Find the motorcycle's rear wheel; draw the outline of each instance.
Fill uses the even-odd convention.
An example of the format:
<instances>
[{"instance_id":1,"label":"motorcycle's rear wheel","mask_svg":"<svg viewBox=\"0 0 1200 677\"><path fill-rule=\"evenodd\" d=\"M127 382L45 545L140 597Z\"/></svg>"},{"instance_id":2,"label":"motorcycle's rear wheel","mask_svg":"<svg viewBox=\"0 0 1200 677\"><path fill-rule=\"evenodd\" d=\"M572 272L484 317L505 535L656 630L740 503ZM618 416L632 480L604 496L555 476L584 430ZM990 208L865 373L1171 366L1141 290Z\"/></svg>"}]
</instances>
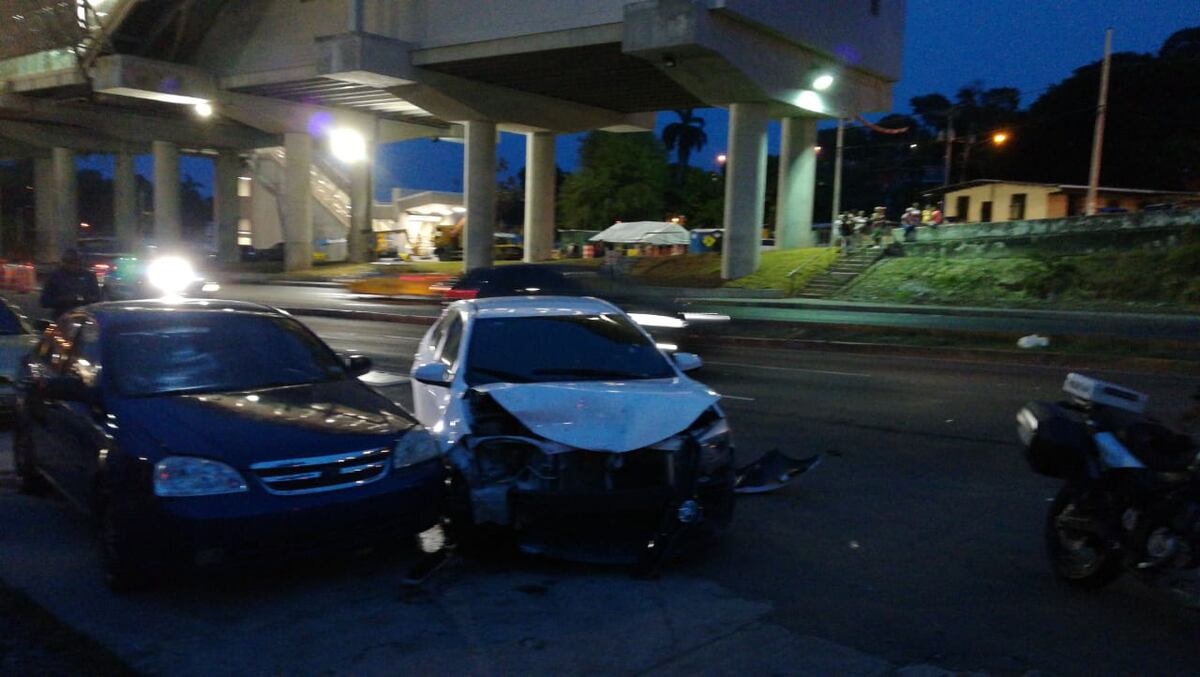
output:
<instances>
[{"instance_id":1,"label":"motorcycle's rear wheel","mask_svg":"<svg viewBox=\"0 0 1200 677\"><path fill-rule=\"evenodd\" d=\"M1087 589L1098 589L1114 581L1122 572L1120 551L1110 547L1101 535L1092 530L1072 528L1069 522L1073 520L1086 521L1089 516L1080 505L1080 499L1085 495L1083 487L1074 483L1069 483L1062 488L1053 501L1048 512L1045 530L1045 543L1047 555L1056 574L1060 579L1072 585Z\"/></svg>"}]
</instances>

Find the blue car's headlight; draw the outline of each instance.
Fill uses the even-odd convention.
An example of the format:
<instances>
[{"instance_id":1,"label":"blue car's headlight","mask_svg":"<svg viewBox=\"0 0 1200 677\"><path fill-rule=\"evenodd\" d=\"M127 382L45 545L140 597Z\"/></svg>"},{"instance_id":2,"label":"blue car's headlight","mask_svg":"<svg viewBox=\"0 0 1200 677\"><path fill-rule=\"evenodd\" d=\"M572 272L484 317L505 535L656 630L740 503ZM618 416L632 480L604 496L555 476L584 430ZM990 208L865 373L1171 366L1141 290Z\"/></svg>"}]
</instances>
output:
<instances>
[{"instance_id":1,"label":"blue car's headlight","mask_svg":"<svg viewBox=\"0 0 1200 677\"><path fill-rule=\"evenodd\" d=\"M198 496L245 492L248 488L246 482L239 472L230 466L221 462L202 458L181 456L171 456L156 463L153 482L155 495L165 497Z\"/></svg>"},{"instance_id":2,"label":"blue car's headlight","mask_svg":"<svg viewBox=\"0 0 1200 677\"><path fill-rule=\"evenodd\" d=\"M405 433L396 443L393 454L393 467L398 469L414 465L440 456L440 450L434 437L423 427L416 426Z\"/></svg>"}]
</instances>

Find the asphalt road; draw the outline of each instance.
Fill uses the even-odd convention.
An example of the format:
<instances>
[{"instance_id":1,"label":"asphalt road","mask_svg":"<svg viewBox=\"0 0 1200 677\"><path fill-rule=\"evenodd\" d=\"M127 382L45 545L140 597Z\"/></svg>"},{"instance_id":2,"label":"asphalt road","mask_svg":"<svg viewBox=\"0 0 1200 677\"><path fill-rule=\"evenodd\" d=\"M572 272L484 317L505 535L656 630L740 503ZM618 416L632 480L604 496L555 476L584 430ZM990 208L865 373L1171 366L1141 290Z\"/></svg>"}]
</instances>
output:
<instances>
[{"instance_id":1,"label":"asphalt road","mask_svg":"<svg viewBox=\"0 0 1200 677\"><path fill-rule=\"evenodd\" d=\"M1060 369L810 352L716 348L702 352L707 364L697 377L724 395L742 458L748 461L774 446L796 455L825 452L825 463L781 493L740 501L736 531L709 557L685 566L681 572L713 580L740 596L773 603L772 621L798 634L825 638L899 664L932 663L955 669L1010 673L1038 669L1060 674L1194 674L1195 639L1200 617L1128 580L1098 594L1080 594L1057 585L1041 555L1041 520L1058 484L1029 472L1016 446L1014 413L1026 400L1056 398L1065 372ZM335 346L383 355L391 347L407 354L420 329L306 319ZM1169 420L1185 409L1197 383L1190 379L1125 373L1094 374L1150 393L1153 410ZM403 357L382 362L390 368L407 366Z\"/></svg>"},{"instance_id":2,"label":"asphalt road","mask_svg":"<svg viewBox=\"0 0 1200 677\"><path fill-rule=\"evenodd\" d=\"M397 564L387 559L310 569L276 579L228 585L181 582L177 589L123 600L100 591L84 523L63 504L0 494L0 578L29 591L33 598L143 667L181 674L235 671L237 655L284 673L323 670L320 657L345 650L354 660L334 672L445 671L450 650L474 673L622 671L635 664L664 670L650 655L677 656L702 645L742 640L700 666L702 672L718 672L749 652L776 652L780 636L805 638L819 648L846 647L897 666L922 664L1003 674L1193 674L1200 617L1127 580L1092 595L1057 586L1040 554L1043 511L1057 486L1027 470L1016 447L1013 414L1027 399L1055 397L1065 372L1059 369L814 352L715 348L701 351L707 366L696 376L722 393L745 462L775 446L797 455L825 452L825 462L782 492L740 500L734 531L713 551L652 583L631 581L619 572L529 561L495 571L466 562L440 580L426 599L398 598ZM334 348L368 353L382 370L404 373L422 326L304 318ZM1183 408L1196 383L1180 377L1128 373L1098 375L1150 393L1153 409L1169 419ZM876 674L880 664L868 662L808 669L816 674ZM409 401L404 385L386 389L401 404ZM646 655L646 663L617 662Z\"/></svg>"}]
</instances>

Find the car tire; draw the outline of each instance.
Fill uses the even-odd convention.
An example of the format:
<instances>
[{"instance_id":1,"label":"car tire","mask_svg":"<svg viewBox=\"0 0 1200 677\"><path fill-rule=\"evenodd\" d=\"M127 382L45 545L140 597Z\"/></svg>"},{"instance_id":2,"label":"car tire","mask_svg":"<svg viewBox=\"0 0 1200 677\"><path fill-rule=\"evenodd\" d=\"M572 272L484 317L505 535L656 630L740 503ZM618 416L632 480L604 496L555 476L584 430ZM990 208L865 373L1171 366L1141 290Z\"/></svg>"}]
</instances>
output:
<instances>
[{"instance_id":1,"label":"car tire","mask_svg":"<svg viewBox=\"0 0 1200 677\"><path fill-rule=\"evenodd\" d=\"M36 456L32 436L27 426L18 424L14 433L13 446L15 471L19 481L19 490L25 494L35 496L43 496L49 493L51 488L49 484L37 469L35 460Z\"/></svg>"},{"instance_id":2,"label":"car tire","mask_svg":"<svg viewBox=\"0 0 1200 677\"><path fill-rule=\"evenodd\" d=\"M112 511L106 504L99 507L97 518L97 541L106 585L114 592L121 593L133 592L147 588L151 585L150 575L144 564L137 559L128 536L115 519Z\"/></svg>"}]
</instances>

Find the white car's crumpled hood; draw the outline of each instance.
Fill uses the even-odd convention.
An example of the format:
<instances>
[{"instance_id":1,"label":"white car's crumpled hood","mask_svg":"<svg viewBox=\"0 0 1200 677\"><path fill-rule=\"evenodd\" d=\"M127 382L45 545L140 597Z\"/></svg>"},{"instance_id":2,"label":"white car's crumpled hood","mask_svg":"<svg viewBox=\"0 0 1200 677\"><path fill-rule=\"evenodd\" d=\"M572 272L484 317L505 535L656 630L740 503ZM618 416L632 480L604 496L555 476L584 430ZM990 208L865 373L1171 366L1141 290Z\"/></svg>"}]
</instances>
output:
<instances>
[{"instance_id":1,"label":"white car's crumpled hood","mask_svg":"<svg viewBox=\"0 0 1200 677\"><path fill-rule=\"evenodd\" d=\"M638 381L602 382L566 382L523 384L493 384L476 387L477 391L487 394L534 433L549 440L580 449L611 452L628 452L650 445L683 431L720 398L705 386L685 378L673 378Z\"/></svg>"}]
</instances>

